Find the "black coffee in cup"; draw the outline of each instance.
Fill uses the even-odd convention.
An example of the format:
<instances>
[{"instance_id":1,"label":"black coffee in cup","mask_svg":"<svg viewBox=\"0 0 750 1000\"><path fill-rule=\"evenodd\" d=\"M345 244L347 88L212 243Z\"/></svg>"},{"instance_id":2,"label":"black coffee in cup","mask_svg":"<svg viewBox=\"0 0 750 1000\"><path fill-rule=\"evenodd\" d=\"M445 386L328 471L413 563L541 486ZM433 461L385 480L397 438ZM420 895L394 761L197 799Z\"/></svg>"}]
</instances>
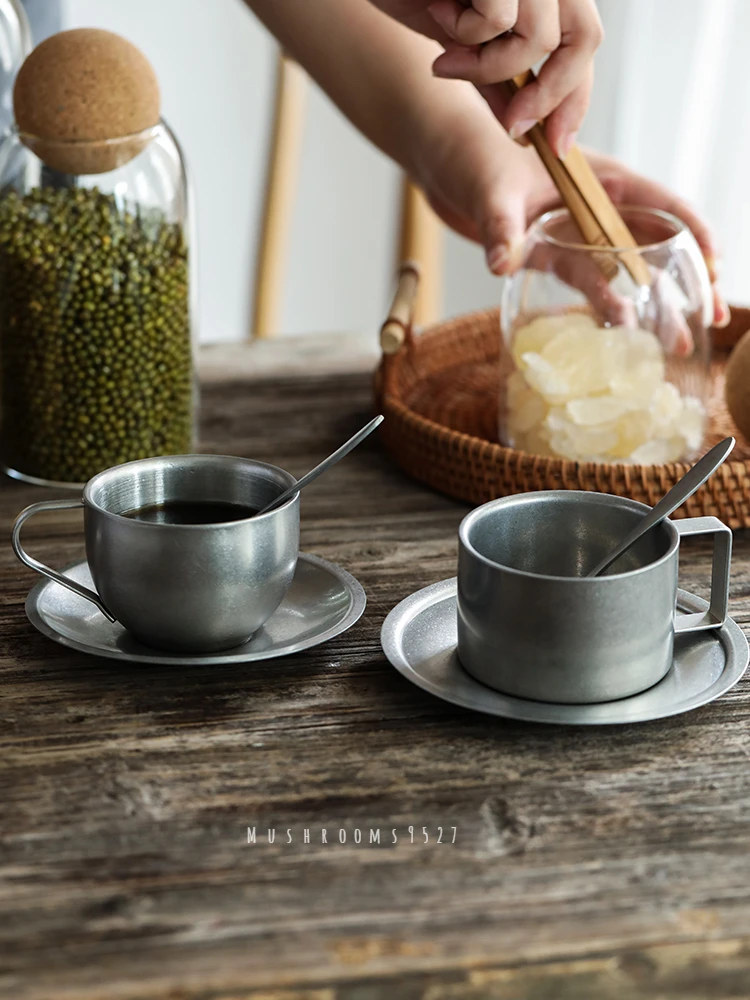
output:
<instances>
[{"instance_id":1,"label":"black coffee in cup","mask_svg":"<svg viewBox=\"0 0 750 1000\"><path fill-rule=\"evenodd\" d=\"M180 501L176 500L157 504L151 504L125 512L124 516L138 521L161 524L202 525L225 523L252 518L260 508L219 501Z\"/></svg>"}]
</instances>

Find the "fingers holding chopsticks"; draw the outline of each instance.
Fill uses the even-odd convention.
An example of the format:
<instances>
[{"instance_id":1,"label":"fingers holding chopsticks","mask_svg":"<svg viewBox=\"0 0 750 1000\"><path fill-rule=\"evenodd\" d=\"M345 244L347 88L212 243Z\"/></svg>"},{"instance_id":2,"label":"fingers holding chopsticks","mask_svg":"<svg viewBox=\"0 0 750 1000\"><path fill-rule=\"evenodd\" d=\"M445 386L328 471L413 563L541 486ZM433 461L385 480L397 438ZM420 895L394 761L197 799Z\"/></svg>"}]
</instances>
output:
<instances>
[{"instance_id":1,"label":"fingers holding chopsticks","mask_svg":"<svg viewBox=\"0 0 750 1000\"><path fill-rule=\"evenodd\" d=\"M546 120L546 133L555 154L563 158L572 146L589 105L593 79L593 57L603 38L603 27L593 0L559 0L559 41L533 81L517 92L508 108L503 123L513 138L517 138L531 127L530 123Z\"/></svg>"},{"instance_id":2,"label":"fingers holding chopsticks","mask_svg":"<svg viewBox=\"0 0 750 1000\"><path fill-rule=\"evenodd\" d=\"M603 37L603 30L594 0L475 0L469 10L455 0L438 0L429 10L449 37L456 41L434 63L433 70L437 76L465 79L480 87L485 97L500 84L522 74L546 58L536 80L520 90L510 102L490 99L491 105L512 137L520 138L538 121L547 119L554 151L562 156L570 149L588 107L593 77L593 56ZM489 20L484 21L484 33L480 29L478 5L482 2L495 5L495 23L509 26L504 34L480 41L489 30ZM510 25L515 7L516 21Z\"/></svg>"},{"instance_id":3,"label":"fingers holding chopsticks","mask_svg":"<svg viewBox=\"0 0 750 1000\"><path fill-rule=\"evenodd\" d=\"M382 11L416 31L440 42L446 50L433 62L433 73L439 77L466 80L480 88L485 96L508 81L525 73L545 60L538 82L515 97L511 104L498 100L491 103L501 122L515 139L519 139L536 123L558 111L557 126L561 149L571 143L588 106L594 53L602 38L602 27L595 0L370 0Z\"/></svg>"},{"instance_id":4,"label":"fingers holding chopsticks","mask_svg":"<svg viewBox=\"0 0 750 1000\"><path fill-rule=\"evenodd\" d=\"M470 46L482 45L503 34L514 29L518 18L519 0L474 0L473 4L462 3L457 0L434 0L428 7L429 13L450 39L461 45Z\"/></svg>"},{"instance_id":5,"label":"fingers holding chopsticks","mask_svg":"<svg viewBox=\"0 0 750 1000\"><path fill-rule=\"evenodd\" d=\"M548 117L545 123L545 135L554 153L562 159L566 157L575 142L577 133L582 123L588 108L593 84L593 66L591 66L584 81L570 93Z\"/></svg>"},{"instance_id":6,"label":"fingers holding chopsticks","mask_svg":"<svg viewBox=\"0 0 750 1000\"><path fill-rule=\"evenodd\" d=\"M559 0L518 0L518 16L511 30L483 44L470 46L459 44L450 47L433 63L433 71L437 76L464 79L476 85L488 85L506 81L524 72L554 51L560 43Z\"/></svg>"}]
</instances>

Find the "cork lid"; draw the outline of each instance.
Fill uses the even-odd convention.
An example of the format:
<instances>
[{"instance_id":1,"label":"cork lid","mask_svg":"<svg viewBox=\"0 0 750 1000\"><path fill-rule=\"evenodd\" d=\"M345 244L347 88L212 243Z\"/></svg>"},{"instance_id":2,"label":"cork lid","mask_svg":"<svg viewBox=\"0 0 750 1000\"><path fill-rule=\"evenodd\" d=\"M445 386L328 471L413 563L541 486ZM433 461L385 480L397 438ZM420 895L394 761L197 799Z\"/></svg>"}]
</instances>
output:
<instances>
[{"instance_id":1,"label":"cork lid","mask_svg":"<svg viewBox=\"0 0 750 1000\"><path fill-rule=\"evenodd\" d=\"M86 28L66 31L52 36L35 48L25 61L16 78L13 97L16 122L22 139L48 166L66 173L79 174L102 173L122 165L139 153L150 140L149 130L158 124L160 115L160 93L157 77L150 63L137 47L119 35L101 29Z\"/></svg>"}]
</instances>

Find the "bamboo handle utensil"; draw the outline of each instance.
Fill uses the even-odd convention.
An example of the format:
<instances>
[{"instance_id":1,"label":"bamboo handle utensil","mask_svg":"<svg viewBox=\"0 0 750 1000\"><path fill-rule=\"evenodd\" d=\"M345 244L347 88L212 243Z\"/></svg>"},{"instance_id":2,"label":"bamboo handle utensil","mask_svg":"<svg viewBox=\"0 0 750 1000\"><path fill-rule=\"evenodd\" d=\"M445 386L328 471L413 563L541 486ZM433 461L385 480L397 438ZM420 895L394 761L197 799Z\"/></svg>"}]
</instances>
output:
<instances>
[{"instance_id":1,"label":"bamboo handle utensil","mask_svg":"<svg viewBox=\"0 0 750 1000\"><path fill-rule=\"evenodd\" d=\"M635 249L638 245L620 214L580 149L574 146L563 160L556 156L547 140L542 123L537 123L526 135L535 148L581 232L584 240L587 244L604 248ZM639 254L620 253L619 257L635 282L640 285L650 285L653 280L648 266ZM610 281L618 272L617 260L604 252L597 256L597 264ZM529 71L507 82L507 88L513 95L535 78L533 72Z\"/></svg>"},{"instance_id":2,"label":"bamboo handle utensil","mask_svg":"<svg viewBox=\"0 0 750 1000\"><path fill-rule=\"evenodd\" d=\"M397 354L405 340L407 332L411 327L420 275L419 265L412 261L407 261L401 265L397 286L388 316L380 331L380 342L383 353L389 355Z\"/></svg>"},{"instance_id":3,"label":"bamboo handle utensil","mask_svg":"<svg viewBox=\"0 0 750 1000\"><path fill-rule=\"evenodd\" d=\"M414 262L419 269L419 286L416 293L410 322L413 326L425 327L436 322L441 314L443 282L442 278L445 237L443 224L434 211L424 193L406 174L402 182L399 246L395 263L398 268L405 262Z\"/></svg>"}]
</instances>

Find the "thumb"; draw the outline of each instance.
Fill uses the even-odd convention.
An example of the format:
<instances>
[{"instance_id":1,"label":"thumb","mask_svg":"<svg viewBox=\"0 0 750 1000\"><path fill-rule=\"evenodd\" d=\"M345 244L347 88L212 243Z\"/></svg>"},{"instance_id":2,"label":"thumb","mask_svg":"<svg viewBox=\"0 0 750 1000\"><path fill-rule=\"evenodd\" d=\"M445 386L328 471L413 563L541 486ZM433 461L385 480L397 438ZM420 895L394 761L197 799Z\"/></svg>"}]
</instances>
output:
<instances>
[{"instance_id":1,"label":"thumb","mask_svg":"<svg viewBox=\"0 0 750 1000\"><path fill-rule=\"evenodd\" d=\"M524 194L504 185L502 193L494 192L488 194L480 204L477 216L477 226L484 249L488 268L494 274L499 276L511 273L519 267L521 262L526 226L526 207Z\"/></svg>"}]
</instances>

